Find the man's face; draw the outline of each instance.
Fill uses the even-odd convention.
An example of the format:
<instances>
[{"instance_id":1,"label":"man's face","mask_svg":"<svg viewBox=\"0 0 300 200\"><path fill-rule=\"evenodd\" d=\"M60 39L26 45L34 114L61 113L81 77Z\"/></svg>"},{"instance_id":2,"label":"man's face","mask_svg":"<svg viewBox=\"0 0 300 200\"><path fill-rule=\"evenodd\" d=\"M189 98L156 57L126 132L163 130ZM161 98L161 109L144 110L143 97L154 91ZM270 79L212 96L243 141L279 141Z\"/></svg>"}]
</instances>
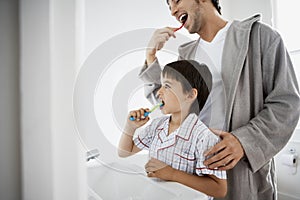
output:
<instances>
[{"instance_id":1,"label":"man's face","mask_svg":"<svg viewBox=\"0 0 300 200\"><path fill-rule=\"evenodd\" d=\"M184 27L191 33L199 33L202 23L203 17L203 12L202 3L196 0L170 0L168 1L170 12L171 10L171 15L175 17L180 23L184 23Z\"/></svg>"}]
</instances>

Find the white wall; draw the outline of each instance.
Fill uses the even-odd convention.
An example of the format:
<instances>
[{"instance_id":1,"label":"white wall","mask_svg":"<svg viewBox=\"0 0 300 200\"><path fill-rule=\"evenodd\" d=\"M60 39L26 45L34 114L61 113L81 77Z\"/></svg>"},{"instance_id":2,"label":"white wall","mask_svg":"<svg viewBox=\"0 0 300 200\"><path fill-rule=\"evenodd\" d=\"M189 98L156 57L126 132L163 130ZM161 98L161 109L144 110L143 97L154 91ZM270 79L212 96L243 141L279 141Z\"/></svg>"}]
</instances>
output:
<instances>
[{"instance_id":1,"label":"white wall","mask_svg":"<svg viewBox=\"0 0 300 200\"><path fill-rule=\"evenodd\" d=\"M0 199L11 200L16 200L21 199L21 182L20 147L20 121L19 117L20 113L19 76L19 37L18 33L19 29L18 8L18 0L1 0L0 3L0 92L1 90L0 97Z\"/></svg>"},{"instance_id":2,"label":"white wall","mask_svg":"<svg viewBox=\"0 0 300 200\"><path fill-rule=\"evenodd\" d=\"M81 24L77 23L78 5L82 6L80 0L76 1L70 0L65 1L55 0L23 0L20 4L20 8L21 12L20 16L21 22L20 34L21 42L21 90L22 110L21 114L22 120L22 182L23 190L22 196L24 200L57 200L76 199L81 200L86 198L86 185L84 165L85 163L84 153L80 144L75 128L72 106L73 100L73 86L75 81L76 73L79 63L77 57L80 57L77 44L81 42L77 34L77 27L80 31Z\"/></svg>"},{"instance_id":3,"label":"white wall","mask_svg":"<svg viewBox=\"0 0 300 200\"><path fill-rule=\"evenodd\" d=\"M150 28L161 28L167 26L172 26L176 27L181 25L171 16L167 5L164 0L157 0L153 1L145 0L131 0L130 2L115 0L106 1L100 0L86 0L85 23L85 55L86 57L96 48L102 43L115 36L132 30ZM144 58L141 58L142 62Z\"/></svg>"},{"instance_id":4,"label":"white wall","mask_svg":"<svg viewBox=\"0 0 300 200\"><path fill-rule=\"evenodd\" d=\"M222 9L222 14L226 19L233 20L235 19L240 20L247 18L255 14L260 13L262 16L262 21L267 24L272 25L272 0L221 0L220 2Z\"/></svg>"}]
</instances>

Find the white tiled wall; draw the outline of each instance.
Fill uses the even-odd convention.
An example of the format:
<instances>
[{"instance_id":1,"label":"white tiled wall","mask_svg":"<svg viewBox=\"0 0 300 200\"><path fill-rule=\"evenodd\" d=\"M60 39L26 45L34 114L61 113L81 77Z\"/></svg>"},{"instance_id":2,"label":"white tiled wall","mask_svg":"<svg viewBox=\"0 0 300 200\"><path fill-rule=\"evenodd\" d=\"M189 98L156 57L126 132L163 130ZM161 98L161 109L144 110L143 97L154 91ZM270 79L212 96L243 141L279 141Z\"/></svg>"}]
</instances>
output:
<instances>
[{"instance_id":1,"label":"white tiled wall","mask_svg":"<svg viewBox=\"0 0 300 200\"><path fill-rule=\"evenodd\" d=\"M300 200L300 192L299 188L300 182L300 158L299 160L300 154L300 129L297 129L294 133L288 144L284 147L284 149L276 155L275 159L276 163L278 186L278 194L279 200ZM296 150L295 154L299 155L298 156L296 169L294 168L289 167L283 164L282 163L282 156L285 154L290 154L291 149ZM294 174L293 170L297 170Z\"/></svg>"}]
</instances>

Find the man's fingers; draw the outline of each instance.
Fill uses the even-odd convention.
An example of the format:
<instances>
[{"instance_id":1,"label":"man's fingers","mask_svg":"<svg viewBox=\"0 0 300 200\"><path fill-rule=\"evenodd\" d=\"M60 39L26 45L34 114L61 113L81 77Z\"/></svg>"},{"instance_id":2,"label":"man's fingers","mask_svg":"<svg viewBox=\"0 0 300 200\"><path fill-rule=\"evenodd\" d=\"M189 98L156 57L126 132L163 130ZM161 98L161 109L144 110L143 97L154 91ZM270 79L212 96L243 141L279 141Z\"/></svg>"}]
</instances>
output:
<instances>
[{"instance_id":1,"label":"man's fingers","mask_svg":"<svg viewBox=\"0 0 300 200\"><path fill-rule=\"evenodd\" d=\"M168 31L169 35L175 38L177 37L175 35L174 32L177 28L171 27L166 27Z\"/></svg>"},{"instance_id":2,"label":"man's fingers","mask_svg":"<svg viewBox=\"0 0 300 200\"><path fill-rule=\"evenodd\" d=\"M213 162L206 161L204 162L205 166L207 162L208 163L207 165L210 169L221 168L229 165L233 160L234 159L232 155L228 155L228 156L222 158L218 160Z\"/></svg>"},{"instance_id":3,"label":"man's fingers","mask_svg":"<svg viewBox=\"0 0 300 200\"><path fill-rule=\"evenodd\" d=\"M220 142L208 150L204 152L204 156L207 156L212 155L224 149L226 146L222 140L221 142Z\"/></svg>"},{"instance_id":4,"label":"man's fingers","mask_svg":"<svg viewBox=\"0 0 300 200\"><path fill-rule=\"evenodd\" d=\"M223 131L222 130L214 129L210 128L210 132L211 130L215 135L220 136Z\"/></svg>"},{"instance_id":5,"label":"man's fingers","mask_svg":"<svg viewBox=\"0 0 300 200\"><path fill-rule=\"evenodd\" d=\"M223 160L228 156L230 155L226 152L221 152L217 154L208 159L203 162L204 164L204 165L208 166L212 166L212 168L218 167L230 161Z\"/></svg>"}]
</instances>

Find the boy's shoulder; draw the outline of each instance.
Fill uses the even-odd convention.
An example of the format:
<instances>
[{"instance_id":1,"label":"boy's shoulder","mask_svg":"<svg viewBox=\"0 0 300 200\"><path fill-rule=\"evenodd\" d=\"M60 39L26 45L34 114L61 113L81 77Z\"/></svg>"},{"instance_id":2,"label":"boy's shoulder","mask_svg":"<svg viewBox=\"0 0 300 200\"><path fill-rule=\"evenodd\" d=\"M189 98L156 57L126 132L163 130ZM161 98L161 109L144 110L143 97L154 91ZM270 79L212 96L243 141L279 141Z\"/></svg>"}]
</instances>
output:
<instances>
[{"instance_id":1,"label":"boy's shoulder","mask_svg":"<svg viewBox=\"0 0 300 200\"><path fill-rule=\"evenodd\" d=\"M193 131L195 136L199 139L212 140L218 141L220 140L219 136L215 135L199 118L195 126Z\"/></svg>"},{"instance_id":2,"label":"boy's shoulder","mask_svg":"<svg viewBox=\"0 0 300 200\"><path fill-rule=\"evenodd\" d=\"M161 117L154 118L151 122L151 126L156 127L160 126L164 121L169 120L170 116L159 116Z\"/></svg>"}]
</instances>

